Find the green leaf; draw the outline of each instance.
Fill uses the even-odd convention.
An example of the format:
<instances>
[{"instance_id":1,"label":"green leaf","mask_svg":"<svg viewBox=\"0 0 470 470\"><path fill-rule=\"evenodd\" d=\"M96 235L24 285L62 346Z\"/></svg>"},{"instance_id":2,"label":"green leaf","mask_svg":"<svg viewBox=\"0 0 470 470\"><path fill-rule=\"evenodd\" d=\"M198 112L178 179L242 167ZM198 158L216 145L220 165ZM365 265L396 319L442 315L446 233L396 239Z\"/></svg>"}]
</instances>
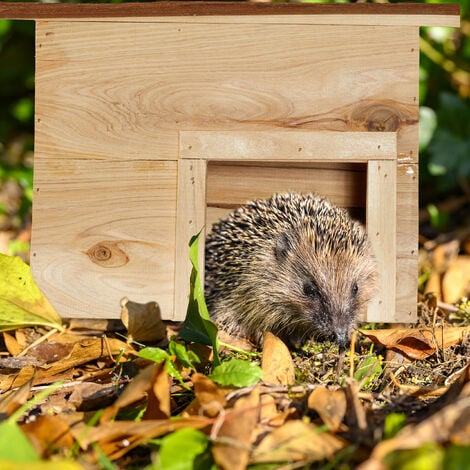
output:
<instances>
[{"instance_id":1,"label":"green leaf","mask_svg":"<svg viewBox=\"0 0 470 470\"><path fill-rule=\"evenodd\" d=\"M142 358L150 360L158 364L168 359L170 359L170 355L164 350L160 348L152 347L147 347L142 349L138 352L138 356Z\"/></svg>"},{"instance_id":2,"label":"green leaf","mask_svg":"<svg viewBox=\"0 0 470 470\"><path fill-rule=\"evenodd\" d=\"M190 258L192 267L188 308L186 317L180 332L180 337L187 341L195 342L201 344L212 345L214 357L213 363L217 366L220 362L218 354L219 345L217 337L218 330L215 324L211 320L206 306L198 265L198 249L200 232L199 234L191 238L190 245Z\"/></svg>"},{"instance_id":3,"label":"green leaf","mask_svg":"<svg viewBox=\"0 0 470 470\"><path fill-rule=\"evenodd\" d=\"M386 416L384 426L384 439L389 439L393 437L406 425L407 419L406 415L402 413L391 413Z\"/></svg>"},{"instance_id":4,"label":"green leaf","mask_svg":"<svg viewBox=\"0 0 470 470\"><path fill-rule=\"evenodd\" d=\"M386 465L394 470L425 470L447 468L442 466L443 460L443 450L439 447L437 443L431 442L418 448L394 451L387 455L384 460Z\"/></svg>"},{"instance_id":5,"label":"green leaf","mask_svg":"<svg viewBox=\"0 0 470 470\"><path fill-rule=\"evenodd\" d=\"M193 428L183 428L172 433L161 440L161 446L157 457L158 461L154 467L163 470L209 470L215 466L209 451L209 440L207 436L200 431Z\"/></svg>"},{"instance_id":6,"label":"green leaf","mask_svg":"<svg viewBox=\"0 0 470 470\"><path fill-rule=\"evenodd\" d=\"M188 351L184 345L175 341L170 341L169 346L169 352L177 358L183 366L191 369L196 370L195 365L200 363L200 360L196 353L192 351Z\"/></svg>"},{"instance_id":7,"label":"green leaf","mask_svg":"<svg viewBox=\"0 0 470 470\"><path fill-rule=\"evenodd\" d=\"M442 468L446 470L458 470L468 468L468 464L470 461L470 446L450 445L446 450L443 464Z\"/></svg>"},{"instance_id":8,"label":"green leaf","mask_svg":"<svg viewBox=\"0 0 470 470\"><path fill-rule=\"evenodd\" d=\"M0 423L0 460L3 460L13 462L38 462L40 459L31 443L20 429L16 422L9 420Z\"/></svg>"},{"instance_id":9,"label":"green leaf","mask_svg":"<svg viewBox=\"0 0 470 470\"><path fill-rule=\"evenodd\" d=\"M223 386L230 386L243 387L253 385L263 378L263 370L257 365L249 361L233 358L232 359L219 365L220 366L215 367L210 377L213 381Z\"/></svg>"},{"instance_id":10,"label":"green leaf","mask_svg":"<svg viewBox=\"0 0 470 470\"><path fill-rule=\"evenodd\" d=\"M58 329L62 329L62 324L61 319L55 310L43 294L35 283L30 271L29 266L25 263L19 257L0 254L0 331L5 331L23 327L40 325Z\"/></svg>"},{"instance_id":11,"label":"green leaf","mask_svg":"<svg viewBox=\"0 0 470 470\"><path fill-rule=\"evenodd\" d=\"M358 382L363 382L362 389L366 389L372 385L375 379L379 377L383 373L382 362L382 356L369 356L360 362L354 375L354 379Z\"/></svg>"},{"instance_id":12,"label":"green leaf","mask_svg":"<svg viewBox=\"0 0 470 470\"><path fill-rule=\"evenodd\" d=\"M159 364L165 361L165 369L168 374L176 379L184 388L189 389L189 387L185 384L183 379L179 371L173 362L169 353L162 349L154 347L148 347L144 348L138 352L138 356L142 358L150 360Z\"/></svg>"}]
</instances>

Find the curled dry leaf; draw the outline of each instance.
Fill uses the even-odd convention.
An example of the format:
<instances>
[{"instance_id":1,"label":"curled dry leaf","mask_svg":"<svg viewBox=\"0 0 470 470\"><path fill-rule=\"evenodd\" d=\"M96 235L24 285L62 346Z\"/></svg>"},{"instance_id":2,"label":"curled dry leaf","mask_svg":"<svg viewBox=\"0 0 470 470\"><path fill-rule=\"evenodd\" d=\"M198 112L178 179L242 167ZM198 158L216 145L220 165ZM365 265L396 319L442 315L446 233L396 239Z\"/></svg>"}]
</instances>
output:
<instances>
[{"instance_id":1,"label":"curled dry leaf","mask_svg":"<svg viewBox=\"0 0 470 470\"><path fill-rule=\"evenodd\" d=\"M187 418L158 420L144 420L139 422L131 421L116 421L108 422L96 427L90 428L84 423L80 426L75 426L72 430L73 435L84 449L93 443L97 443L103 453L112 460L120 458L131 450L150 439L162 436L182 428L189 427L208 430L214 421L204 417L191 417Z\"/></svg>"},{"instance_id":2,"label":"curled dry leaf","mask_svg":"<svg viewBox=\"0 0 470 470\"><path fill-rule=\"evenodd\" d=\"M442 291L443 301L450 303L456 303L461 298L467 295L470 291L470 255L459 255L452 263L443 276L442 281Z\"/></svg>"},{"instance_id":3,"label":"curled dry leaf","mask_svg":"<svg viewBox=\"0 0 470 470\"><path fill-rule=\"evenodd\" d=\"M171 378L166 370L164 362L157 365L153 375L151 385L147 392L147 407L142 419L162 419L169 418L171 414L170 393Z\"/></svg>"},{"instance_id":4,"label":"curled dry leaf","mask_svg":"<svg viewBox=\"0 0 470 470\"><path fill-rule=\"evenodd\" d=\"M318 427L312 424L299 420L293 420L291 421L286 421L284 425L276 429L265 437L253 452L250 463L260 463L294 461L310 462L332 457L338 451L346 447L349 443L331 433L323 431Z\"/></svg>"},{"instance_id":5,"label":"curled dry leaf","mask_svg":"<svg viewBox=\"0 0 470 470\"><path fill-rule=\"evenodd\" d=\"M42 415L32 422L22 425L21 429L26 434L38 453L43 458L49 458L48 454L53 452L56 448L70 449L74 446L75 440L66 421L57 416Z\"/></svg>"},{"instance_id":6,"label":"curled dry leaf","mask_svg":"<svg viewBox=\"0 0 470 470\"><path fill-rule=\"evenodd\" d=\"M330 431L337 432L340 428L346 412L347 406L347 402L345 392L341 389L335 390L331 390L323 386L321 386L314 389L308 398L308 407L311 409L316 411L322 420L328 427Z\"/></svg>"},{"instance_id":7,"label":"curled dry leaf","mask_svg":"<svg viewBox=\"0 0 470 470\"><path fill-rule=\"evenodd\" d=\"M390 378L394 385L395 385L406 395L415 397L426 398L435 398L439 397L443 395L448 391L448 387L427 387L414 385L404 384L400 383L398 379L392 371L390 374Z\"/></svg>"},{"instance_id":8,"label":"curled dry leaf","mask_svg":"<svg viewBox=\"0 0 470 470\"><path fill-rule=\"evenodd\" d=\"M144 304L133 302L124 297L121 301L121 319L128 332L129 340L133 340L141 342L157 342L166 339L166 327L162 320L159 305L155 302L151 302Z\"/></svg>"},{"instance_id":9,"label":"curled dry leaf","mask_svg":"<svg viewBox=\"0 0 470 470\"><path fill-rule=\"evenodd\" d=\"M100 422L104 423L114 418L118 411L146 397L153 384L155 376L160 373L160 372L166 376L168 382L168 375L164 368L164 362L157 364L152 364L141 370L133 380L129 383L121 394L114 403L105 410L101 417ZM169 409L169 386L167 386L168 398L168 403L164 402L163 407ZM165 411L162 411L161 415L165 415ZM156 413L155 409L152 413Z\"/></svg>"},{"instance_id":10,"label":"curled dry leaf","mask_svg":"<svg viewBox=\"0 0 470 470\"><path fill-rule=\"evenodd\" d=\"M263 338L263 345L262 368L264 376L264 382L272 384L289 385L293 385L295 381L295 367L289 350L284 342L270 332L265 332Z\"/></svg>"},{"instance_id":11,"label":"curled dry leaf","mask_svg":"<svg viewBox=\"0 0 470 470\"><path fill-rule=\"evenodd\" d=\"M460 343L466 335L470 334L470 327L440 327L432 329L420 329L397 328L373 330L359 330L366 336L376 343L391 349L395 349L400 351L411 359L423 360L433 354L438 350Z\"/></svg>"},{"instance_id":12,"label":"curled dry leaf","mask_svg":"<svg viewBox=\"0 0 470 470\"><path fill-rule=\"evenodd\" d=\"M423 421L416 425L408 425L393 438L388 440L383 441L375 447L369 459L360 468L366 469L373 468L376 463L383 461L387 454L396 450L417 448L429 442L444 443L453 442L460 445L470 445L470 384L467 384L463 389L460 397L454 402L446 406Z\"/></svg>"},{"instance_id":13,"label":"curled dry leaf","mask_svg":"<svg viewBox=\"0 0 470 470\"><path fill-rule=\"evenodd\" d=\"M185 415L206 415L210 417L216 417L226 405L226 400L224 394L213 381L204 375L199 373L194 373L192 376L192 381L194 386L195 400L186 408Z\"/></svg>"},{"instance_id":14,"label":"curled dry leaf","mask_svg":"<svg viewBox=\"0 0 470 470\"><path fill-rule=\"evenodd\" d=\"M259 420L260 401L259 396L259 387L255 387L250 394L237 400L232 410L220 414L215 423L210 434L213 440L213 446L212 450L214 458L219 467L225 470L243 470L247 467L252 443L255 435L254 430Z\"/></svg>"}]
</instances>

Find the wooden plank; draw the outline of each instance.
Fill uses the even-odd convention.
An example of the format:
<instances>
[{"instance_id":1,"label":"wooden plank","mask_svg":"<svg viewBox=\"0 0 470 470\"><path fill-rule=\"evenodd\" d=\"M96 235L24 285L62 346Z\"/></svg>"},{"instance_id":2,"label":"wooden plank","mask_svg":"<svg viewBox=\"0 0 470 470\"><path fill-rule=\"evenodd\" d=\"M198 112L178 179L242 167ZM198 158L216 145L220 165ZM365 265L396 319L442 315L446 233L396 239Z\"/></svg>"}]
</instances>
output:
<instances>
[{"instance_id":1,"label":"wooden plank","mask_svg":"<svg viewBox=\"0 0 470 470\"><path fill-rule=\"evenodd\" d=\"M240 22L253 16L258 22L267 21L273 16L279 18L278 22L285 21L313 22L323 20L329 22L324 24L357 24L357 20L362 24L391 24L458 26L460 9L458 4L371 4L367 3L347 4L306 4L232 2L166 2L119 4L52 4L38 3L34 4L22 2L15 3L7 2L0 2L0 18L31 19L70 19L92 20L98 18L112 19L123 18L130 20L138 19L148 21L153 17L175 18L181 21L182 16L193 21L201 17L205 18L210 17L211 22L215 16L221 22L228 16L232 23Z\"/></svg>"},{"instance_id":2,"label":"wooden plank","mask_svg":"<svg viewBox=\"0 0 470 470\"><path fill-rule=\"evenodd\" d=\"M388 133L376 132L329 132L285 131L281 132L271 131L247 131L243 132L227 131L220 132L208 131L181 131L180 136L180 154L182 158L230 161L230 160L307 161L366 162L372 158L379 160L396 159L396 134L392 132Z\"/></svg>"},{"instance_id":3,"label":"wooden plank","mask_svg":"<svg viewBox=\"0 0 470 470\"><path fill-rule=\"evenodd\" d=\"M207 161L201 160L179 160L178 165L178 188L176 222L175 277L174 275L175 295L174 303L175 307L173 320L180 321L184 320L188 306L191 266L189 259L189 242L191 238L202 230L205 224L206 174ZM204 230L199 240L199 258L200 262L199 269L202 281L204 277Z\"/></svg>"},{"instance_id":4,"label":"wooden plank","mask_svg":"<svg viewBox=\"0 0 470 470\"><path fill-rule=\"evenodd\" d=\"M37 283L63 317L120 318L120 299L125 296L136 302L158 301L163 317L171 319L173 311L173 287L176 198L176 162L119 161L119 165L108 161L78 160L70 158L52 160L37 152L35 156L35 168L31 265Z\"/></svg>"},{"instance_id":5,"label":"wooden plank","mask_svg":"<svg viewBox=\"0 0 470 470\"><path fill-rule=\"evenodd\" d=\"M89 154L97 158L178 159L178 130L257 131L281 130L356 131L382 130L399 133L398 151L408 155L414 144L404 131L418 122L417 101L418 28L391 28L326 26L226 25L144 24L78 23L39 22L37 30L36 117L37 143L42 152L52 156L66 155L86 159Z\"/></svg>"},{"instance_id":6,"label":"wooden plank","mask_svg":"<svg viewBox=\"0 0 470 470\"><path fill-rule=\"evenodd\" d=\"M396 182L397 166L396 161L375 161L371 160L368 164L367 187L367 231L376 260L379 276L377 293L369 305L367 312L367 321L396 322L396 316L396 258Z\"/></svg>"},{"instance_id":7,"label":"wooden plank","mask_svg":"<svg viewBox=\"0 0 470 470\"><path fill-rule=\"evenodd\" d=\"M232 208L244 204L247 200L270 197L274 192L281 192L296 191L304 193L312 192L317 193L329 198L334 203L342 207L365 207L366 174L365 165L354 165L355 169L345 170L335 168L333 164L328 168L311 166L292 168L258 164L254 166L246 166L222 164L218 162L209 162L207 174L207 207Z\"/></svg>"},{"instance_id":8,"label":"wooden plank","mask_svg":"<svg viewBox=\"0 0 470 470\"><path fill-rule=\"evenodd\" d=\"M419 203L418 198L418 165L414 163L399 163L397 169L397 285L396 314L397 321L406 322L415 322L417 318L417 305L416 301L418 284L418 235L419 231L418 216Z\"/></svg>"}]
</instances>

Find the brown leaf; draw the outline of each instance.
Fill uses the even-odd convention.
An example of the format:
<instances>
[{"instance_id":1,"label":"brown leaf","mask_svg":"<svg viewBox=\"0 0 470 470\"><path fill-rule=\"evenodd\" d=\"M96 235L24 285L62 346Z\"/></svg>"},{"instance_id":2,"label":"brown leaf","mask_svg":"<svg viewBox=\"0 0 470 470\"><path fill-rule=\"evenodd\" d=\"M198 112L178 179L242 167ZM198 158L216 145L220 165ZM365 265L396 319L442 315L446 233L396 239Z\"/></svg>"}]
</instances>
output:
<instances>
[{"instance_id":1,"label":"brown leaf","mask_svg":"<svg viewBox=\"0 0 470 470\"><path fill-rule=\"evenodd\" d=\"M30 381L34 377L35 373L35 367L30 365L29 365L22 368L18 373L12 374L0 374L0 391L3 392L7 391L13 388L20 387Z\"/></svg>"},{"instance_id":2,"label":"brown leaf","mask_svg":"<svg viewBox=\"0 0 470 470\"><path fill-rule=\"evenodd\" d=\"M321 386L312 391L312 392L308 398L308 407L316 411L322 420L328 427L330 431L337 432L340 428L346 412L347 406L347 402L344 390L331 390L326 387Z\"/></svg>"},{"instance_id":3,"label":"brown leaf","mask_svg":"<svg viewBox=\"0 0 470 470\"><path fill-rule=\"evenodd\" d=\"M163 361L155 370L152 379L151 386L148 390L147 395L147 407L142 419L154 419L152 420L169 418L171 414L170 395L171 378L165 368L165 364Z\"/></svg>"},{"instance_id":4,"label":"brown leaf","mask_svg":"<svg viewBox=\"0 0 470 470\"><path fill-rule=\"evenodd\" d=\"M36 358L44 364L56 362L69 356L73 348L73 343L65 343L54 341L49 342L42 342L31 348L28 354Z\"/></svg>"},{"instance_id":5,"label":"brown leaf","mask_svg":"<svg viewBox=\"0 0 470 470\"><path fill-rule=\"evenodd\" d=\"M101 424L105 423L115 417L118 411L142 399L147 395L147 391L151 388L154 377L157 369L161 366L163 367L163 363L158 365L153 363L142 370L127 386L115 402L104 411L100 419Z\"/></svg>"},{"instance_id":6,"label":"brown leaf","mask_svg":"<svg viewBox=\"0 0 470 470\"><path fill-rule=\"evenodd\" d=\"M68 400L71 405L78 411L92 411L107 407L117 398L117 388L112 385L106 385L90 382L79 382L74 385L73 390Z\"/></svg>"},{"instance_id":7,"label":"brown leaf","mask_svg":"<svg viewBox=\"0 0 470 470\"><path fill-rule=\"evenodd\" d=\"M67 423L58 416L54 416L42 415L32 422L22 425L21 428L25 433L34 446L36 450L42 458L46 458L57 449L71 449L75 442L74 438Z\"/></svg>"},{"instance_id":8,"label":"brown leaf","mask_svg":"<svg viewBox=\"0 0 470 470\"><path fill-rule=\"evenodd\" d=\"M461 342L466 335L470 333L470 327L437 327L433 329L421 329L396 328L377 330L360 330L360 332L369 338L374 342L389 348L398 350L410 358L421 360L426 358L435 353L438 349L442 349Z\"/></svg>"},{"instance_id":9,"label":"brown leaf","mask_svg":"<svg viewBox=\"0 0 470 470\"><path fill-rule=\"evenodd\" d=\"M470 385L468 391L464 388L465 394L454 403L446 406L417 425L408 425L393 438L380 442L373 450L369 461L382 461L386 455L393 451L401 449L412 449L417 448L428 442L435 442L440 444L455 441L464 445L470 445Z\"/></svg>"},{"instance_id":10,"label":"brown leaf","mask_svg":"<svg viewBox=\"0 0 470 470\"><path fill-rule=\"evenodd\" d=\"M83 448L87 447L91 444L96 442L104 453L112 460L117 459L121 457L134 448L145 442L149 439L159 437L182 428L189 427L202 430L207 429L213 424L213 420L203 417L193 417L189 418L181 418L177 420L144 420L139 422L129 421L114 421L105 423L88 430L85 424L72 428L72 432Z\"/></svg>"},{"instance_id":11,"label":"brown leaf","mask_svg":"<svg viewBox=\"0 0 470 470\"><path fill-rule=\"evenodd\" d=\"M214 382L204 375L199 373L194 373L192 377L192 381L194 385L195 399L187 408L185 411L185 415L201 415L202 413L210 417L216 417L226 405L225 395Z\"/></svg>"},{"instance_id":12,"label":"brown leaf","mask_svg":"<svg viewBox=\"0 0 470 470\"><path fill-rule=\"evenodd\" d=\"M20 352L21 354L22 349L17 340L12 334L7 332L3 332L3 336L6 348L11 356L17 356Z\"/></svg>"},{"instance_id":13,"label":"brown leaf","mask_svg":"<svg viewBox=\"0 0 470 470\"><path fill-rule=\"evenodd\" d=\"M365 431L368 429L368 425L366 412L359 398L358 384L353 380L347 378L346 383L345 391L347 403L347 410L346 419L347 423L350 427L359 429L357 431Z\"/></svg>"},{"instance_id":14,"label":"brown leaf","mask_svg":"<svg viewBox=\"0 0 470 470\"><path fill-rule=\"evenodd\" d=\"M346 447L348 443L342 439L328 432L322 432L318 426L299 420L288 421L282 426L276 429L265 437L254 451L251 458L250 463L261 463L291 461L297 462L302 461L309 462L321 460L332 457L338 451Z\"/></svg>"},{"instance_id":15,"label":"brown leaf","mask_svg":"<svg viewBox=\"0 0 470 470\"><path fill-rule=\"evenodd\" d=\"M270 332L265 332L263 338L263 344L262 367L264 375L264 382L273 384L288 385L293 385L295 381L295 367L290 352L285 343Z\"/></svg>"},{"instance_id":16,"label":"brown leaf","mask_svg":"<svg viewBox=\"0 0 470 470\"><path fill-rule=\"evenodd\" d=\"M456 303L461 298L467 295L470 291L470 255L459 255L452 263L444 274L442 280L442 296L444 301L450 303Z\"/></svg>"},{"instance_id":17,"label":"brown leaf","mask_svg":"<svg viewBox=\"0 0 470 470\"><path fill-rule=\"evenodd\" d=\"M2 394L2 399L0 402L0 418L2 421L9 416L21 406L28 400L31 389L31 382L28 382L23 385L17 390L11 391L7 393Z\"/></svg>"},{"instance_id":18,"label":"brown leaf","mask_svg":"<svg viewBox=\"0 0 470 470\"><path fill-rule=\"evenodd\" d=\"M154 342L161 341L166 338L166 327L162 320L161 315L160 308L156 302L151 302L144 304L133 302L124 297L121 301L121 319L125 326L128 332L129 340L149 342Z\"/></svg>"},{"instance_id":19,"label":"brown leaf","mask_svg":"<svg viewBox=\"0 0 470 470\"><path fill-rule=\"evenodd\" d=\"M219 467L225 470L244 470L247 465L254 436L254 430L259 418L260 403L259 394L259 388L256 386L250 394L237 400L232 410L224 414L220 414L218 420L221 425L217 433L217 422L214 426L211 435L213 442L212 450L215 461Z\"/></svg>"}]
</instances>

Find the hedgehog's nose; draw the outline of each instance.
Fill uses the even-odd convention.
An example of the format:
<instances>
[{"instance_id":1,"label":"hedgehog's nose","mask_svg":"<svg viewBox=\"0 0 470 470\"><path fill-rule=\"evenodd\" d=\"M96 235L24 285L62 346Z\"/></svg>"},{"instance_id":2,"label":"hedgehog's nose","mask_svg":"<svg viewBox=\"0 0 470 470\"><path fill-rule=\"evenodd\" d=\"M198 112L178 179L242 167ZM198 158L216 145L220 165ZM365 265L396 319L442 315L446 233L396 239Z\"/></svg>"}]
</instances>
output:
<instances>
[{"instance_id":1,"label":"hedgehog's nose","mask_svg":"<svg viewBox=\"0 0 470 470\"><path fill-rule=\"evenodd\" d=\"M349 344L350 340L350 338L349 334L343 331L338 331L334 333L334 341L339 345L341 349L345 349Z\"/></svg>"}]
</instances>

